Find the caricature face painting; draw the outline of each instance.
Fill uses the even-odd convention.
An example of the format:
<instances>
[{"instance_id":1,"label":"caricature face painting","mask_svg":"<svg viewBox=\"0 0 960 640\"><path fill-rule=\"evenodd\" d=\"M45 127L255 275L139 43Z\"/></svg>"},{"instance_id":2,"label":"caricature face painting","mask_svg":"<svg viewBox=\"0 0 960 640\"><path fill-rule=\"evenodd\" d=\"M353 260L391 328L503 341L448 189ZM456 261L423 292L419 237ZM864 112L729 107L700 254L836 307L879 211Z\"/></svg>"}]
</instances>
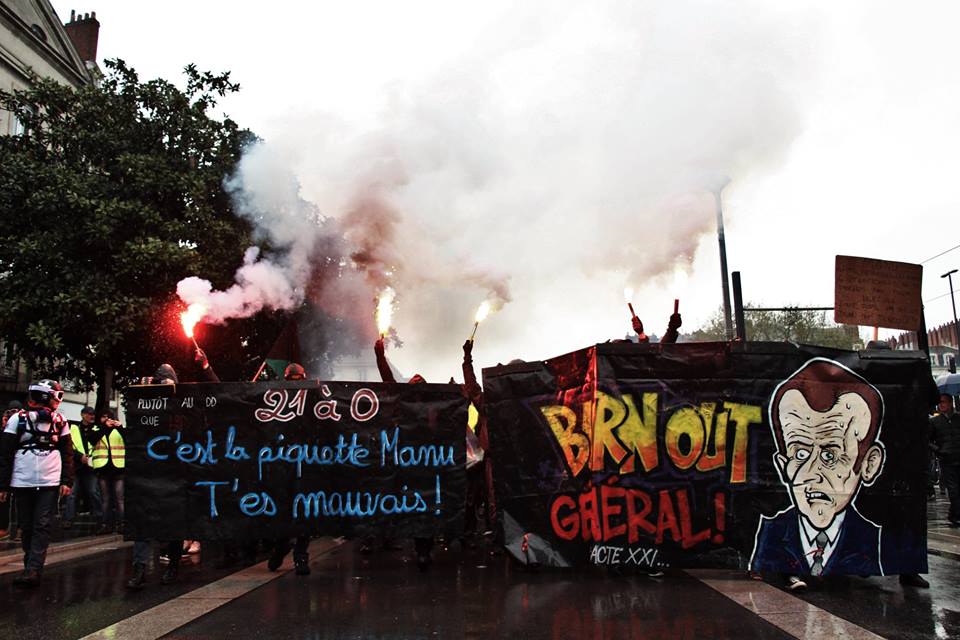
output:
<instances>
[{"instance_id":1,"label":"caricature face painting","mask_svg":"<svg viewBox=\"0 0 960 640\"><path fill-rule=\"evenodd\" d=\"M775 514L761 516L750 566L755 569L820 574L838 573L882 574L880 551L881 528L857 512L854 502L861 487L871 485L881 473L885 458L884 446L878 439L883 418L883 398L875 387L843 365L824 358L814 358L776 387L770 401L769 410L770 425L777 445L773 460L782 482L789 491L792 506Z\"/></svg>"},{"instance_id":2,"label":"caricature face painting","mask_svg":"<svg viewBox=\"0 0 960 640\"><path fill-rule=\"evenodd\" d=\"M825 529L830 526L837 514L846 509L862 483L870 485L879 473L883 462L883 450L876 443L867 445L865 455L861 456L861 447L870 434L871 408L863 397L856 392L845 393L838 397L833 405L824 411L814 410L799 389L789 389L781 398L777 409L785 450L776 454L776 464L791 490L793 502L802 515L817 529Z\"/></svg>"}]
</instances>

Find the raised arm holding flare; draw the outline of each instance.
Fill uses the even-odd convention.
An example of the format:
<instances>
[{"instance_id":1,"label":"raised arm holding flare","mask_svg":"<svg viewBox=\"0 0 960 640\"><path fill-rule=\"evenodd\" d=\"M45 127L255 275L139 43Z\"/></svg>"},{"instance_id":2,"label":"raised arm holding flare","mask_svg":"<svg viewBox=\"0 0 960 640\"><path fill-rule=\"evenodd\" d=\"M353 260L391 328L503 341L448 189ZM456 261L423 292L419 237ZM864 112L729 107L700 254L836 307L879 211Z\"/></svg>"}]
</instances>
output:
<instances>
[{"instance_id":1,"label":"raised arm holding flare","mask_svg":"<svg viewBox=\"0 0 960 640\"><path fill-rule=\"evenodd\" d=\"M385 347L383 337L380 337L375 344L376 363L383 382L392 383L396 383L396 380L385 356Z\"/></svg>"},{"instance_id":2,"label":"raised arm holding flare","mask_svg":"<svg viewBox=\"0 0 960 640\"><path fill-rule=\"evenodd\" d=\"M497 520L495 494L493 489L492 462L489 455L489 438L484 394L475 374L472 357L473 340L467 340L463 346L464 354L462 368L464 379L463 392L476 409L478 414L476 429L476 435L484 454L484 458L479 467L478 471L482 476L478 485L482 487L486 504L486 526L495 530ZM473 470L468 470L468 496L471 483L478 481L470 475ZM466 533L472 533L470 527L476 523L469 520L465 524ZM495 534L494 545L500 546L499 534ZM471 509L467 506L467 518L475 517L470 515ZM473 509L474 515L477 510Z\"/></svg>"}]
</instances>

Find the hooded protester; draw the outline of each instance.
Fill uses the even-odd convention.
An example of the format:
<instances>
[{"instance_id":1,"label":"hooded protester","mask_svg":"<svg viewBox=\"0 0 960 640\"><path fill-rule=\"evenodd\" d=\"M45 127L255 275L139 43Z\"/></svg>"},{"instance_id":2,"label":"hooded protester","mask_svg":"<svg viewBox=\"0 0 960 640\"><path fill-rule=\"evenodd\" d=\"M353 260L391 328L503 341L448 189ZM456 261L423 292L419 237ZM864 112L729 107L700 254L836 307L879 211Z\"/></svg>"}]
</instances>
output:
<instances>
[{"instance_id":1,"label":"hooded protester","mask_svg":"<svg viewBox=\"0 0 960 640\"><path fill-rule=\"evenodd\" d=\"M63 399L63 389L58 381L44 379L29 385L28 408L9 417L0 437L0 504L7 501L12 490L15 496L22 532L22 546L24 553L24 571L13 581L16 586L31 587L39 585L50 539L50 526L57 512L58 498L70 495L74 477L72 447L69 424L64 416L57 411Z\"/></svg>"}]
</instances>

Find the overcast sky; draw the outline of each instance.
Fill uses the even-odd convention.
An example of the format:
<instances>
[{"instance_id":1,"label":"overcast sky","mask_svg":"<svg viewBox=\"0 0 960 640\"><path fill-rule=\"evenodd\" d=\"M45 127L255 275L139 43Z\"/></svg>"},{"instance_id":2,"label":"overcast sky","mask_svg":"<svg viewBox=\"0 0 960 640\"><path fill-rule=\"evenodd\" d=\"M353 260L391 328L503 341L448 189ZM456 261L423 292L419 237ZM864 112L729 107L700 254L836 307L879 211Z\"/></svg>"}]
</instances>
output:
<instances>
[{"instance_id":1,"label":"overcast sky","mask_svg":"<svg viewBox=\"0 0 960 640\"><path fill-rule=\"evenodd\" d=\"M230 70L243 89L221 107L272 145L301 181L303 197L335 217L350 192L338 186L369 170L359 142L372 139L389 145L409 179L389 195L412 234L439 247L439 268L468 258L474 266L509 276L514 300L484 323L477 344L478 363L548 357L626 333L630 326L621 291L628 284L649 332L662 333L675 298L680 298L686 331L705 321L722 302L711 198L695 196L704 170L732 177L723 195L729 269L742 271L745 300L764 305L833 305L834 255L847 254L918 263L958 244L958 143L960 139L959 4L944 2L800 2L779 10L758 2L573 3L455 2L167 2L147 8L143 3L98 0L90 6L53 2L64 22L72 10L96 12L101 25L98 58L121 57L146 77L177 79L187 62L212 71ZM421 370L434 379L457 372L457 353L483 291L460 288L446 297L430 282L426 293L412 284L398 307L397 328L408 344L394 357L403 372ZM923 264L927 325L945 323L952 316L943 273L960 265L960 249ZM442 348L427 347L438 335L423 315L457 328ZM464 308L453 315L437 308L438 297Z\"/></svg>"}]
</instances>

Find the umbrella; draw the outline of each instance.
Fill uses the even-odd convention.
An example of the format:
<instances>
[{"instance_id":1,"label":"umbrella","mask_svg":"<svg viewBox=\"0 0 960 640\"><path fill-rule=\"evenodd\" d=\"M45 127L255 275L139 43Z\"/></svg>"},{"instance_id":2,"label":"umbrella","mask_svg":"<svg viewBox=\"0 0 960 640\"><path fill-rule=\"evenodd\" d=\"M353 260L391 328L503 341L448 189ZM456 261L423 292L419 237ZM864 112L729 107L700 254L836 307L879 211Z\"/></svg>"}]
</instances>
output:
<instances>
[{"instance_id":1,"label":"umbrella","mask_svg":"<svg viewBox=\"0 0 960 640\"><path fill-rule=\"evenodd\" d=\"M936 379L936 383L940 392L943 393L953 395L960 395L960 374L956 373L951 373L940 376Z\"/></svg>"}]
</instances>

